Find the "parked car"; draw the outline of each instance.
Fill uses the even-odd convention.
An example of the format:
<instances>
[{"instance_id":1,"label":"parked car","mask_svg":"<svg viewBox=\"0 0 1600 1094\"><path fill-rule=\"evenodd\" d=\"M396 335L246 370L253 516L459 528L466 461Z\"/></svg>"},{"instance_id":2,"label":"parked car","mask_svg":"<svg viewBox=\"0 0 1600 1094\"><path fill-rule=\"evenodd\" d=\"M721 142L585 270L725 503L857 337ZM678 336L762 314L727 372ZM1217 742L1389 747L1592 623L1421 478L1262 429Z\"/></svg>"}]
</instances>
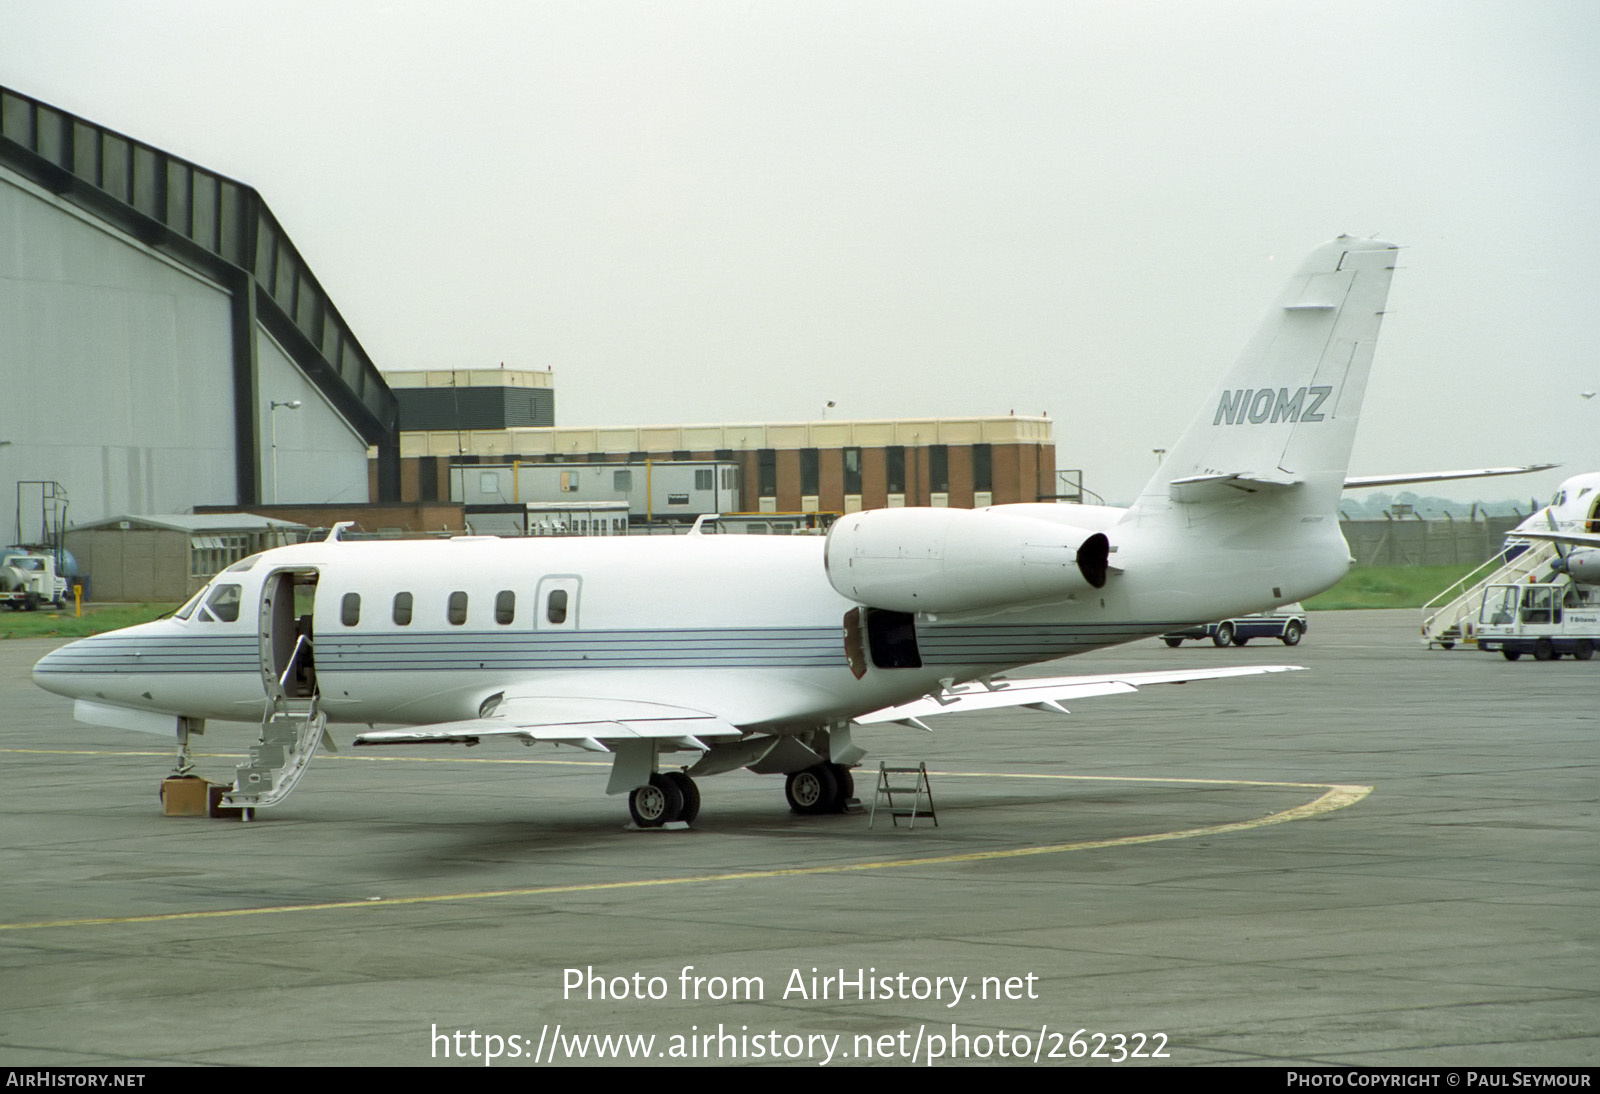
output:
<instances>
[{"instance_id":1,"label":"parked car","mask_svg":"<svg viewBox=\"0 0 1600 1094\"><path fill-rule=\"evenodd\" d=\"M1163 639L1169 647L1176 648L1186 639L1198 640L1208 638L1217 646L1244 645L1253 638L1277 638L1287 646L1297 645L1308 628L1308 617L1299 603L1280 606L1275 610L1211 623L1163 635Z\"/></svg>"}]
</instances>

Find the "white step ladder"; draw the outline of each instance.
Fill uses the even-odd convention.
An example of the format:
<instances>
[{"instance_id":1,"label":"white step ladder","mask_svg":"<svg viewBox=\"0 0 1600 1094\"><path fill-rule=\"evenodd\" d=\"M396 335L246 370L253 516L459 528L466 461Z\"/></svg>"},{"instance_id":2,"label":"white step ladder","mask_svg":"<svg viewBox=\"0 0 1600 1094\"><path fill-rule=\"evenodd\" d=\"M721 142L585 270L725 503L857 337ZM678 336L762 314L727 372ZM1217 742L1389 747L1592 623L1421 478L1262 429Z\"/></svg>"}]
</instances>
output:
<instances>
[{"instance_id":1,"label":"white step ladder","mask_svg":"<svg viewBox=\"0 0 1600 1094\"><path fill-rule=\"evenodd\" d=\"M890 767L881 761L869 825L869 829L874 825L880 799L886 803L886 809L896 827L900 818L910 818L908 827L914 828L917 817L929 819L938 827L929 778L925 762L913 767ZM915 774L916 781L910 785L891 780L891 776L902 777ZM903 802L907 794L912 798L909 809ZM896 794L902 795L902 802L897 804L894 798Z\"/></svg>"},{"instance_id":2,"label":"white step ladder","mask_svg":"<svg viewBox=\"0 0 1600 1094\"><path fill-rule=\"evenodd\" d=\"M1491 584L1506 584L1526 581L1531 575L1546 580L1557 555L1556 545L1548 540L1534 543L1509 562L1502 563L1503 555L1497 554L1424 605L1421 633L1424 647L1429 649L1438 646L1448 650L1458 645L1476 645L1474 624L1484 589Z\"/></svg>"}]
</instances>

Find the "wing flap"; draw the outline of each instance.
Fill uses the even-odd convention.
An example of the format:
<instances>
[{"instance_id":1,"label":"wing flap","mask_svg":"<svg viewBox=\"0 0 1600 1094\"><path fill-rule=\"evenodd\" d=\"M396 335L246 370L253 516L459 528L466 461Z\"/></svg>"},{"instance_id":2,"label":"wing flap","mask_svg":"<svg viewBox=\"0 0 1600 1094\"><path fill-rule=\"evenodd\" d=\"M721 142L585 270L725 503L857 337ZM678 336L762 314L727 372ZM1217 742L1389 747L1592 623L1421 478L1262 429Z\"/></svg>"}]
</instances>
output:
<instances>
[{"instance_id":1,"label":"wing flap","mask_svg":"<svg viewBox=\"0 0 1600 1094\"><path fill-rule=\"evenodd\" d=\"M980 683L963 685L908 703L858 716L855 721L861 724L892 722L914 723L921 718L944 713L969 712L1019 706L1067 712L1060 704L1082 698L1133 692L1144 686L1168 684L1302 670L1302 666L1272 665L1255 665L1211 669L1150 671L1096 676L1042 678L998 682L998 686L990 687Z\"/></svg>"},{"instance_id":2,"label":"wing flap","mask_svg":"<svg viewBox=\"0 0 1600 1094\"><path fill-rule=\"evenodd\" d=\"M513 738L528 743L567 743L590 750L612 750L609 743L650 738L690 749L702 749L707 741L742 737L742 731L724 719L704 711L648 702L607 698L507 696L483 717L430 725L370 731L355 737L356 746L453 743L475 744L486 738Z\"/></svg>"}]
</instances>

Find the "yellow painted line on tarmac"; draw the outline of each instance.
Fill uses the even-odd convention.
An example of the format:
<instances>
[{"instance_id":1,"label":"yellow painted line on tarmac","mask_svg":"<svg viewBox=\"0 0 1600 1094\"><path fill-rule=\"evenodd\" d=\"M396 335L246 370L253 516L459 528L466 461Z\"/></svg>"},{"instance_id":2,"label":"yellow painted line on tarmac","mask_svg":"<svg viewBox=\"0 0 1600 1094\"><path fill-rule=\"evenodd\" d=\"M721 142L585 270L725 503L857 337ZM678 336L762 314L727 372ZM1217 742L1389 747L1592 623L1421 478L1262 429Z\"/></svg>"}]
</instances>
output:
<instances>
[{"instance_id":1,"label":"yellow painted line on tarmac","mask_svg":"<svg viewBox=\"0 0 1600 1094\"><path fill-rule=\"evenodd\" d=\"M138 924L463 902L494 899L752 881L969 863L1144 844L1226 834L1323 815L1356 804L1372 792L1373 787L1360 785L1148 777L1108 777L1073 775L1002 773L947 773L950 777L1060 779L1106 782L1162 783L1323 790L1319 797L1302 805L1253 819L1156 833L997 850L780 869L741 871L686 876L530 887L404 897L390 897L233 909L0 924L0 931Z\"/></svg>"}]
</instances>

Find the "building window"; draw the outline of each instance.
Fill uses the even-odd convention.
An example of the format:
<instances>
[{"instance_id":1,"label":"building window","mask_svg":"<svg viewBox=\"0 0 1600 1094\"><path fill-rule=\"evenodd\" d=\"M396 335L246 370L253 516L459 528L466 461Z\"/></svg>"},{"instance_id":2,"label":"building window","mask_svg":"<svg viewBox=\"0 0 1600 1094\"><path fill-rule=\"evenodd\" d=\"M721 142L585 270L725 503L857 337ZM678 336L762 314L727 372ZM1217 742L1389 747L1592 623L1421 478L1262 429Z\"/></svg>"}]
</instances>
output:
<instances>
[{"instance_id":1,"label":"building window","mask_svg":"<svg viewBox=\"0 0 1600 1094\"><path fill-rule=\"evenodd\" d=\"M463 591L456 591L449 594L447 609L447 617L449 624L458 626L464 625L467 617L468 595Z\"/></svg>"},{"instance_id":2,"label":"building window","mask_svg":"<svg viewBox=\"0 0 1600 1094\"><path fill-rule=\"evenodd\" d=\"M360 609L361 599L358 593L348 593L343 596L341 603L341 622L344 626L351 627L358 625L360 618Z\"/></svg>"},{"instance_id":3,"label":"building window","mask_svg":"<svg viewBox=\"0 0 1600 1094\"><path fill-rule=\"evenodd\" d=\"M632 491L631 470L615 470L613 474L613 492L618 494L627 493Z\"/></svg>"},{"instance_id":4,"label":"building window","mask_svg":"<svg viewBox=\"0 0 1600 1094\"><path fill-rule=\"evenodd\" d=\"M576 471L562 471L560 476L561 480L560 486L562 493L577 493L579 489L579 485L580 473Z\"/></svg>"},{"instance_id":5,"label":"building window","mask_svg":"<svg viewBox=\"0 0 1600 1094\"><path fill-rule=\"evenodd\" d=\"M776 497L777 493L776 451L772 449L760 449L758 453L758 483L759 487L758 496L763 497Z\"/></svg>"},{"instance_id":6,"label":"building window","mask_svg":"<svg viewBox=\"0 0 1600 1094\"><path fill-rule=\"evenodd\" d=\"M413 595L408 592L402 592L395 595L393 603L393 620L396 625L403 626L408 626L412 623L413 605Z\"/></svg>"},{"instance_id":7,"label":"building window","mask_svg":"<svg viewBox=\"0 0 1600 1094\"><path fill-rule=\"evenodd\" d=\"M990 444L977 444L972 446L972 451L974 490L978 492L992 492L993 488L992 463L992 453Z\"/></svg>"},{"instance_id":8,"label":"building window","mask_svg":"<svg viewBox=\"0 0 1600 1094\"><path fill-rule=\"evenodd\" d=\"M714 470L708 469L695 469L695 490L700 491L712 491L715 486Z\"/></svg>"},{"instance_id":9,"label":"building window","mask_svg":"<svg viewBox=\"0 0 1600 1094\"><path fill-rule=\"evenodd\" d=\"M800 455L801 493L804 496L816 497L820 492L819 487L819 451L815 448L806 448L801 450Z\"/></svg>"},{"instance_id":10,"label":"building window","mask_svg":"<svg viewBox=\"0 0 1600 1094\"><path fill-rule=\"evenodd\" d=\"M904 446L891 446L886 449L886 470L887 492L891 494L904 494L906 478L906 450Z\"/></svg>"},{"instance_id":11,"label":"building window","mask_svg":"<svg viewBox=\"0 0 1600 1094\"><path fill-rule=\"evenodd\" d=\"M495 620L498 625L509 625L514 621L515 613L515 592L507 590L498 593L495 602Z\"/></svg>"},{"instance_id":12,"label":"building window","mask_svg":"<svg viewBox=\"0 0 1600 1094\"><path fill-rule=\"evenodd\" d=\"M861 449L857 447L848 447L843 450L844 474L844 493L848 495L860 495L862 491L862 464Z\"/></svg>"},{"instance_id":13,"label":"building window","mask_svg":"<svg viewBox=\"0 0 1600 1094\"><path fill-rule=\"evenodd\" d=\"M948 446L940 444L929 446L929 490L936 493L949 493L948 455Z\"/></svg>"}]
</instances>

